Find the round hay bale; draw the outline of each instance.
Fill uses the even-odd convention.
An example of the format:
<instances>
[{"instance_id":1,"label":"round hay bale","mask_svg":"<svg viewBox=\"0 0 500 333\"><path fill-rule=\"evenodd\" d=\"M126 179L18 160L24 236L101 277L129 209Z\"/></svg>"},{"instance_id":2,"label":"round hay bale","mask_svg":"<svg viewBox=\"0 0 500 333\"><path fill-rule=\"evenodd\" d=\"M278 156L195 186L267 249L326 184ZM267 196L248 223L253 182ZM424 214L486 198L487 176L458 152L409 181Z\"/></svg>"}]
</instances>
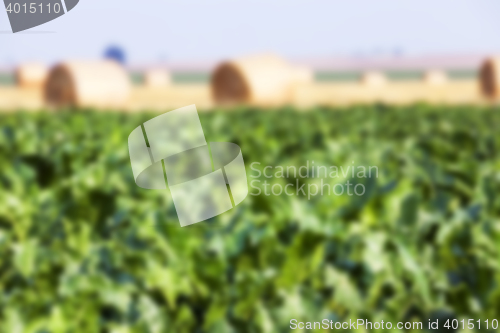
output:
<instances>
[{"instance_id":1,"label":"round hay bale","mask_svg":"<svg viewBox=\"0 0 500 333\"><path fill-rule=\"evenodd\" d=\"M58 107L63 106L108 108L124 107L127 102L130 93L131 87L130 81L127 72L115 61L106 60L104 61L76 61L64 62L54 67L50 72L45 88L45 96L46 102L50 105Z\"/></svg>"},{"instance_id":2,"label":"round hay bale","mask_svg":"<svg viewBox=\"0 0 500 333\"><path fill-rule=\"evenodd\" d=\"M480 72L480 82L481 90L484 96L491 99L496 99L500 97L500 57L498 58L492 58L485 60L481 67Z\"/></svg>"},{"instance_id":3,"label":"round hay bale","mask_svg":"<svg viewBox=\"0 0 500 333\"><path fill-rule=\"evenodd\" d=\"M15 80L18 87L25 88L42 88L46 81L48 76L48 69L45 65L38 63L28 63L20 65L16 70L15 73Z\"/></svg>"},{"instance_id":4,"label":"round hay bale","mask_svg":"<svg viewBox=\"0 0 500 333\"><path fill-rule=\"evenodd\" d=\"M366 72L362 74L361 79L361 84L371 87L378 87L385 86L388 82L388 81L384 73L375 71L370 71L372 72Z\"/></svg>"},{"instance_id":5,"label":"round hay bale","mask_svg":"<svg viewBox=\"0 0 500 333\"><path fill-rule=\"evenodd\" d=\"M422 78L425 84L434 86L445 85L449 80L447 75L444 71L436 70L431 70L424 73Z\"/></svg>"},{"instance_id":6,"label":"round hay bale","mask_svg":"<svg viewBox=\"0 0 500 333\"><path fill-rule=\"evenodd\" d=\"M306 69L292 66L280 57L273 55L260 55L247 57L225 62L218 66L213 74L211 83L213 97L216 103L221 104L241 104L241 103L265 106L278 105L290 102L292 97L295 85L299 84L312 82L312 72Z\"/></svg>"},{"instance_id":7,"label":"round hay bale","mask_svg":"<svg viewBox=\"0 0 500 333\"><path fill-rule=\"evenodd\" d=\"M171 77L167 71L163 70L150 70L144 73L144 78L143 82L146 87L154 88L165 87L170 86L172 81Z\"/></svg>"}]
</instances>

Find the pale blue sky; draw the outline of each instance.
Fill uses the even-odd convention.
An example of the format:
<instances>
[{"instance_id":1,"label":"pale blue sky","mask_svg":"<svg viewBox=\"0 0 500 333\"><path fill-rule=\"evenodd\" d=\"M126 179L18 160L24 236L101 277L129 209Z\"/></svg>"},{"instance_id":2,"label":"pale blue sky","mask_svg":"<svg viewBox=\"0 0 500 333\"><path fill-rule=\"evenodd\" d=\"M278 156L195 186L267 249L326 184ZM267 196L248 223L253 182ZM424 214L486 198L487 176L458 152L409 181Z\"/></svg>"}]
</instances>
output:
<instances>
[{"instance_id":1,"label":"pale blue sky","mask_svg":"<svg viewBox=\"0 0 500 333\"><path fill-rule=\"evenodd\" d=\"M289 57L312 57L338 55L369 54L374 52L389 53L399 48L407 54L452 54L500 52L500 1L494 0L319 0L182 0L176 1L156 0L82 0L75 9L58 19L30 30L30 33L8 34L10 28L5 11L0 10L0 66L33 59L50 62L65 58L86 58L99 57L107 44L115 43L125 47L130 63L154 62L164 58L172 61L214 59L262 51L274 51Z\"/></svg>"}]
</instances>

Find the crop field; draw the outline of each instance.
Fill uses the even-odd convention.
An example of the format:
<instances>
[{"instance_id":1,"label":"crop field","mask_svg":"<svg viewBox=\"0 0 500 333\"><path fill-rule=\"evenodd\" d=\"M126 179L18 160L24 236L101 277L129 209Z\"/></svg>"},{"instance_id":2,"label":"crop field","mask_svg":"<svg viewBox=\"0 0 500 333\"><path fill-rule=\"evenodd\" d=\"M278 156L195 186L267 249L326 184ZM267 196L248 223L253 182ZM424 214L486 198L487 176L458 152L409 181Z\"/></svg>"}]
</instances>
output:
<instances>
[{"instance_id":1,"label":"crop field","mask_svg":"<svg viewBox=\"0 0 500 333\"><path fill-rule=\"evenodd\" d=\"M286 108L271 110L244 108L199 112L207 141L234 142L241 147L248 177L250 194L238 207L216 218L181 229L169 191L144 190L135 185L128 156L127 137L134 128L159 113L106 113L95 110L65 112L9 113L0 115L0 203L0 333L92 332L290 332L290 319L305 321L364 319L375 321L422 321L425 326L429 319L500 319L500 172L500 109L488 107L443 107L420 105L397 107L374 105L343 108L316 108L305 111ZM294 175L266 178L263 167L272 165L273 175L278 166L311 166L313 161L315 166L376 166L377 177L352 179L350 172L344 178L365 187L364 195L309 195L264 194L264 183L312 185L319 182L318 177ZM340 179L330 177L320 180L334 186Z\"/></svg>"}]
</instances>

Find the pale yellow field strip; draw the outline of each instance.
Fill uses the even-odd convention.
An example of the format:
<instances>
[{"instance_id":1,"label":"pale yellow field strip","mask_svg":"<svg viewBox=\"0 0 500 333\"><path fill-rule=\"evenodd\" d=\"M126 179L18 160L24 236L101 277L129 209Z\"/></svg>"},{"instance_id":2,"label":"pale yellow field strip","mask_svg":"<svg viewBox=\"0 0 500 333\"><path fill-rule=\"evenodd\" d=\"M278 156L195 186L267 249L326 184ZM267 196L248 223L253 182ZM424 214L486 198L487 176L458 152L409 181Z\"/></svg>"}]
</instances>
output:
<instances>
[{"instance_id":1,"label":"pale yellow field strip","mask_svg":"<svg viewBox=\"0 0 500 333\"><path fill-rule=\"evenodd\" d=\"M440 85L430 85L417 81L390 82L383 86L372 87L356 83L317 83L297 86L292 94L291 104L303 108L319 105L332 106L344 106L358 104L369 104L379 102L397 105L403 105L421 102L432 104L443 104L458 105L462 104L475 105L481 105L487 102L481 95L479 84L476 80L458 80ZM199 109L208 109L214 106L211 94L211 90L209 84L181 84L155 88L134 87L132 91L125 111L135 112L144 110L161 111L180 107L192 104L196 104ZM43 94L41 90L33 89L24 89L13 87L0 87L0 110L4 111L27 110L39 110L44 108Z\"/></svg>"},{"instance_id":2,"label":"pale yellow field strip","mask_svg":"<svg viewBox=\"0 0 500 333\"><path fill-rule=\"evenodd\" d=\"M417 81L390 82L383 86L370 87L355 83L316 83L312 85L297 87L294 95L292 104L302 107L318 105L340 106L342 105L365 104L380 102L397 105L413 104L419 102L423 102L431 104L483 104L485 101L481 94L479 83L475 80L457 80L441 85L430 85Z\"/></svg>"},{"instance_id":3,"label":"pale yellow field strip","mask_svg":"<svg viewBox=\"0 0 500 333\"><path fill-rule=\"evenodd\" d=\"M163 110L179 108L187 105L196 104L199 109L207 109L213 107L210 86L206 84L180 84L170 86L153 88L139 87L135 87L132 91L128 105L126 109L130 111L153 110Z\"/></svg>"},{"instance_id":4,"label":"pale yellow field strip","mask_svg":"<svg viewBox=\"0 0 500 333\"><path fill-rule=\"evenodd\" d=\"M44 104L42 90L38 89L25 89L14 87L0 87L0 111L8 111L25 110L27 111L38 110L44 107Z\"/></svg>"}]
</instances>

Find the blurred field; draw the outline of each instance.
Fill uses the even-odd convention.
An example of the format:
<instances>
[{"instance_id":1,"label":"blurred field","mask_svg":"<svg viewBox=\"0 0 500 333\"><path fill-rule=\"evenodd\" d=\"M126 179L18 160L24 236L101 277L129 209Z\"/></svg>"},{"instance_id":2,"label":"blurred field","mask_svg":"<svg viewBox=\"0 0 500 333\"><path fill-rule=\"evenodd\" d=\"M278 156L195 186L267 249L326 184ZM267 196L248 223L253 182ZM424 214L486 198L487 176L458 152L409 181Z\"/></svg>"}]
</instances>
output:
<instances>
[{"instance_id":1,"label":"blurred field","mask_svg":"<svg viewBox=\"0 0 500 333\"><path fill-rule=\"evenodd\" d=\"M41 90L37 89L22 89L15 86L0 86L0 110L5 111L16 111L20 109L25 110L38 110L44 107L44 103L43 94Z\"/></svg>"},{"instance_id":2,"label":"blurred field","mask_svg":"<svg viewBox=\"0 0 500 333\"><path fill-rule=\"evenodd\" d=\"M463 104L480 105L486 103L481 94L480 87L478 81L473 79L468 80L455 80L441 86L428 85L418 81L410 81L388 82L387 85L379 87L367 87L355 82L351 83L318 83L308 86L300 86L295 90L294 101L294 105L309 107L316 105L337 106L342 105L367 104L378 102L382 102L397 105L407 105L419 102L434 104L452 104L456 105Z\"/></svg>"},{"instance_id":3,"label":"blurred field","mask_svg":"<svg viewBox=\"0 0 500 333\"><path fill-rule=\"evenodd\" d=\"M317 196L309 200L304 196L250 196L233 210L211 220L181 229L168 191L143 190L134 184L127 148L128 133L158 113L125 114L100 112L18 113L0 115L1 202L0 209L0 333L80 332L84 333L163 332L288 332L290 319L302 321L364 319L375 321L423 321L449 318L483 320L497 318L500 305L500 201L499 108L413 106L396 108L381 105L346 108L316 108L303 112L288 108L264 112L258 109L239 108L227 112L216 109L200 115L207 141L235 142L241 147L250 181L256 179L250 165L256 161L266 165L301 166L312 160L318 165L371 165L379 167L379 178L355 180L366 185L366 196ZM313 178L282 178L269 180L283 185L297 181L307 185L318 181Z\"/></svg>"},{"instance_id":4,"label":"blurred field","mask_svg":"<svg viewBox=\"0 0 500 333\"><path fill-rule=\"evenodd\" d=\"M163 88L157 88L135 87L132 91L129 103L127 109L132 111L151 110L163 110L179 108L188 105L195 104L202 109L206 109L213 106L211 95L210 86L207 84L189 83L191 84L181 84L173 85Z\"/></svg>"},{"instance_id":5,"label":"blurred field","mask_svg":"<svg viewBox=\"0 0 500 333\"><path fill-rule=\"evenodd\" d=\"M367 87L355 82L318 82L307 85L300 85L294 88L291 104L297 107L306 108L318 105L329 106L341 106L381 102L397 105L408 105L418 102L423 102L433 104L443 104L458 105L462 104L475 105L483 105L485 101L481 94L478 81L474 79L463 79L451 81L441 86L427 85L420 81L413 80L401 81L391 81L384 87ZM133 89L126 107L126 111L159 110L157 111L181 107L186 105L195 104L204 110L214 106L210 85L206 83L187 82L174 84L167 87L149 88L135 85ZM35 89L23 89L12 86L0 86L0 110L6 111L19 109L30 110L40 109L44 104L42 92Z\"/></svg>"}]
</instances>

